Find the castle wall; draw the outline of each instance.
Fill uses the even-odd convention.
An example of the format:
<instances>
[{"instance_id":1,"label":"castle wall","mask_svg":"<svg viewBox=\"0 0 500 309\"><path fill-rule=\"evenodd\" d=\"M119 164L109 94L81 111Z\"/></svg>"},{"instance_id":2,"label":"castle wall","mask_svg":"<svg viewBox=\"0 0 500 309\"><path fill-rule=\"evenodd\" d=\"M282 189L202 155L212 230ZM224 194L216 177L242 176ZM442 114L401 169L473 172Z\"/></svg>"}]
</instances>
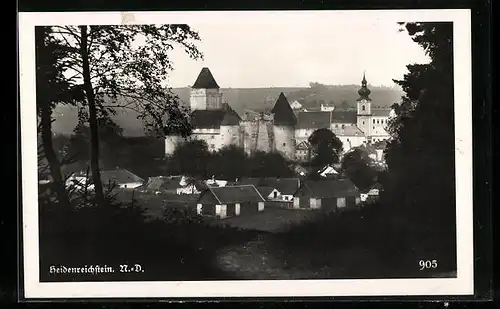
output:
<instances>
[{"instance_id":1,"label":"castle wall","mask_svg":"<svg viewBox=\"0 0 500 309\"><path fill-rule=\"evenodd\" d=\"M176 148L184 142L184 140L181 136L171 135L170 136L166 136L165 141L165 153L168 157L168 155L172 155Z\"/></svg>"},{"instance_id":2,"label":"castle wall","mask_svg":"<svg viewBox=\"0 0 500 309\"><path fill-rule=\"evenodd\" d=\"M220 136L220 130L210 129L211 130L206 130L202 132L201 130L194 130L191 136L190 137L191 140L201 140L206 142L209 151L218 151L221 147L222 149L223 145Z\"/></svg>"},{"instance_id":3,"label":"castle wall","mask_svg":"<svg viewBox=\"0 0 500 309\"><path fill-rule=\"evenodd\" d=\"M245 152L249 155L256 151L272 152L274 144L274 134L272 126L272 120L252 120L250 121L245 121L241 122L242 130L242 134L243 140L242 142Z\"/></svg>"},{"instance_id":4,"label":"castle wall","mask_svg":"<svg viewBox=\"0 0 500 309\"><path fill-rule=\"evenodd\" d=\"M277 126L273 126L274 140L275 150L280 153L286 158L290 160L294 160L295 154L295 129L291 126Z\"/></svg>"},{"instance_id":5,"label":"castle wall","mask_svg":"<svg viewBox=\"0 0 500 309\"><path fill-rule=\"evenodd\" d=\"M221 126L220 129L220 142L222 147L230 145L240 146L240 128L237 124L236 126Z\"/></svg>"}]
</instances>

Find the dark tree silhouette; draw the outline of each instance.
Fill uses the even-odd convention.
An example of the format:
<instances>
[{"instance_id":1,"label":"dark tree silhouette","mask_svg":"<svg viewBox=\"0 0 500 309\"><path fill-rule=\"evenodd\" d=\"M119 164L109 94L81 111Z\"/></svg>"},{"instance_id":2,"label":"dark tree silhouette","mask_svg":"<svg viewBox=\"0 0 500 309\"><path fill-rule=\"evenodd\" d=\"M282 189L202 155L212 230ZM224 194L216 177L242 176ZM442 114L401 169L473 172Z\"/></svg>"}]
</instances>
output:
<instances>
[{"instance_id":1,"label":"dark tree silhouette","mask_svg":"<svg viewBox=\"0 0 500 309\"><path fill-rule=\"evenodd\" d=\"M208 146L206 142L201 140L192 140L176 148L172 155L168 160L168 170L170 174L186 175L198 179L207 177L207 171L209 163L212 159L212 155L208 149Z\"/></svg>"},{"instance_id":2,"label":"dark tree silhouette","mask_svg":"<svg viewBox=\"0 0 500 309\"><path fill-rule=\"evenodd\" d=\"M365 190L370 188L375 183L376 175L376 171L372 169L369 163L369 159L367 155L362 151L358 149L353 149L355 150L351 151L344 156L342 162L342 170L360 190Z\"/></svg>"},{"instance_id":3,"label":"dark tree silhouette","mask_svg":"<svg viewBox=\"0 0 500 309\"><path fill-rule=\"evenodd\" d=\"M216 153L212 157L211 162L209 166L209 176L215 176L220 179L225 179L233 181L246 175L246 170L247 156L243 149L235 146L231 145L221 149Z\"/></svg>"},{"instance_id":4,"label":"dark tree silhouette","mask_svg":"<svg viewBox=\"0 0 500 309\"><path fill-rule=\"evenodd\" d=\"M338 163L340 154L342 151L343 147L342 143L331 130L325 128L314 130L308 140L312 147L312 158L311 165L315 167L321 167L328 164Z\"/></svg>"},{"instance_id":5,"label":"dark tree silhouette","mask_svg":"<svg viewBox=\"0 0 500 309\"><path fill-rule=\"evenodd\" d=\"M84 89L86 99L84 107L88 113L88 124L90 129L91 145L90 162L97 204L104 203L104 197L99 168L99 153L98 118L110 118L120 108L135 111L143 121L147 131L160 135L177 133L186 136L190 134L192 129L188 119L188 112L178 104L178 97L162 85L173 65L168 53L177 45L182 47L190 57L197 59L203 56L192 42L198 40L200 36L187 25L128 25L109 26L105 25L95 26L82 25L80 26L53 26L53 35L65 43L62 49L68 54L61 62L68 74L74 74L71 79L78 82ZM132 44L139 37L145 42L137 47Z\"/></svg>"},{"instance_id":6,"label":"dark tree silhouette","mask_svg":"<svg viewBox=\"0 0 500 309\"><path fill-rule=\"evenodd\" d=\"M268 153L260 151L257 151L250 156L248 160L246 165L247 169L247 176L254 177L290 177L294 175L294 171L290 168L290 164L285 160L285 158L278 153L273 153L275 152Z\"/></svg>"},{"instance_id":7,"label":"dark tree silhouette","mask_svg":"<svg viewBox=\"0 0 500 309\"><path fill-rule=\"evenodd\" d=\"M403 88L405 94L397 110L397 116L389 122L389 130L393 137L388 143L385 153L388 170L384 183L384 200L425 228L442 241L442 248L446 244L455 244L455 180L454 109L453 58L453 23L409 23L404 26L414 41L424 48L431 61L427 64L407 65L409 71L402 80L394 81Z\"/></svg>"},{"instance_id":8,"label":"dark tree silhouette","mask_svg":"<svg viewBox=\"0 0 500 309\"><path fill-rule=\"evenodd\" d=\"M67 56L66 52L60 48L62 43L61 41L51 36L52 28L40 26L35 28L36 68L37 111L39 119L39 128L43 149L41 155L47 160L49 173L52 178L53 182L52 186L57 196L58 201L62 204L63 208L70 203L68 197L65 187L64 181L61 171L61 161L65 158L59 157L54 149L52 134L52 113L57 104L76 104L77 101L83 101L84 99L81 87L75 86L72 82L65 79L62 73L64 69L60 61Z\"/></svg>"}]
</instances>

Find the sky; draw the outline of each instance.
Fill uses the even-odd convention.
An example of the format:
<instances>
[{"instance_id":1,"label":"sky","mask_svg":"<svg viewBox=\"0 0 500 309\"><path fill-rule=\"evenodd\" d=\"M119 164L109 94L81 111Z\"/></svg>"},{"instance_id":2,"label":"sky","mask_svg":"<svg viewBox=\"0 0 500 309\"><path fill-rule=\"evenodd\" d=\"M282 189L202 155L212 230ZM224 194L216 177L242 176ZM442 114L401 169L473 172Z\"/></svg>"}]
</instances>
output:
<instances>
[{"instance_id":1,"label":"sky","mask_svg":"<svg viewBox=\"0 0 500 309\"><path fill-rule=\"evenodd\" d=\"M401 27L392 21L386 22L379 20L357 20L348 21L344 19L339 22L331 21L307 22L299 23L295 20L285 20L281 22L264 22L214 23L191 23L190 27L199 33L202 41L197 43L198 48L204 55L204 60L192 60L179 48L173 51L172 56L174 67L167 82L172 87L185 87L193 84L201 68L209 67L220 87L225 88L290 87L308 87L310 82L317 82L330 85L359 84L365 71L369 85L394 87L393 79L401 79L407 71L406 66L411 63L425 63L429 61L422 48L413 41L406 31L398 31Z\"/></svg>"}]
</instances>

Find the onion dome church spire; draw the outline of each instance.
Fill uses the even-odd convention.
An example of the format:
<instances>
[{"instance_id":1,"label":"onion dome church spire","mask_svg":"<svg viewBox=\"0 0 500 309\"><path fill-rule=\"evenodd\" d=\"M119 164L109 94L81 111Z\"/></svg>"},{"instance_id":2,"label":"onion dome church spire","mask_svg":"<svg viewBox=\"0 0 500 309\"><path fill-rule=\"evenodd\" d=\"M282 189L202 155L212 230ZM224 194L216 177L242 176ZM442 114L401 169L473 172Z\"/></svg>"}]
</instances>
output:
<instances>
[{"instance_id":1,"label":"onion dome church spire","mask_svg":"<svg viewBox=\"0 0 500 309\"><path fill-rule=\"evenodd\" d=\"M367 85L367 81L365 77L365 72L363 75L362 85L360 89L358 91L359 96L358 101L363 100L363 99L366 100L371 101L371 99L369 97L369 96L371 92L368 88Z\"/></svg>"},{"instance_id":2,"label":"onion dome church spire","mask_svg":"<svg viewBox=\"0 0 500 309\"><path fill-rule=\"evenodd\" d=\"M283 92L281 92L272 110L271 111L274 115L274 124L281 126L293 126L297 124L297 119L290 105Z\"/></svg>"}]
</instances>

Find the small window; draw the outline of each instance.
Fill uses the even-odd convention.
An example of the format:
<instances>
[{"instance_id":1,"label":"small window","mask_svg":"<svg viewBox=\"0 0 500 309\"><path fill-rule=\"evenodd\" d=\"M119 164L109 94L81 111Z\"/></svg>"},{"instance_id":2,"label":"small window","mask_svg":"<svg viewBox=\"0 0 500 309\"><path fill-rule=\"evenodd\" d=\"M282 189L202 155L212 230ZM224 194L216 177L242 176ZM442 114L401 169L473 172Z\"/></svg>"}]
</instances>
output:
<instances>
[{"instance_id":1,"label":"small window","mask_svg":"<svg viewBox=\"0 0 500 309\"><path fill-rule=\"evenodd\" d=\"M375 124L375 119L373 119L373 124Z\"/></svg>"},{"instance_id":2,"label":"small window","mask_svg":"<svg viewBox=\"0 0 500 309\"><path fill-rule=\"evenodd\" d=\"M373 126L373 129L375 129L375 126Z\"/></svg>"},{"instance_id":3,"label":"small window","mask_svg":"<svg viewBox=\"0 0 500 309\"><path fill-rule=\"evenodd\" d=\"M362 111L365 111L365 107L366 106L362 105Z\"/></svg>"},{"instance_id":4,"label":"small window","mask_svg":"<svg viewBox=\"0 0 500 309\"><path fill-rule=\"evenodd\" d=\"M124 188L127 188L127 185L124 185Z\"/></svg>"},{"instance_id":5,"label":"small window","mask_svg":"<svg viewBox=\"0 0 500 309\"><path fill-rule=\"evenodd\" d=\"M348 143L349 142L349 138L347 138Z\"/></svg>"},{"instance_id":6,"label":"small window","mask_svg":"<svg viewBox=\"0 0 500 309\"><path fill-rule=\"evenodd\" d=\"M365 121L362 121L363 126L365 123Z\"/></svg>"},{"instance_id":7,"label":"small window","mask_svg":"<svg viewBox=\"0 0 500 309\"><path fill-rule=\"evenodd\" d=\"M346 128L345 127L344 123L343 125L342 123L342 129Z\"/></svg>"},{"instance_id":8,"label":"small window","mask_svg":"<svg viewBox=\"0 0 500 309\"><path fill-rule=\"evenodd\" d=\"M286 143L283 143L282 146L286 146Z\"/></svg>"}]
</instances>

